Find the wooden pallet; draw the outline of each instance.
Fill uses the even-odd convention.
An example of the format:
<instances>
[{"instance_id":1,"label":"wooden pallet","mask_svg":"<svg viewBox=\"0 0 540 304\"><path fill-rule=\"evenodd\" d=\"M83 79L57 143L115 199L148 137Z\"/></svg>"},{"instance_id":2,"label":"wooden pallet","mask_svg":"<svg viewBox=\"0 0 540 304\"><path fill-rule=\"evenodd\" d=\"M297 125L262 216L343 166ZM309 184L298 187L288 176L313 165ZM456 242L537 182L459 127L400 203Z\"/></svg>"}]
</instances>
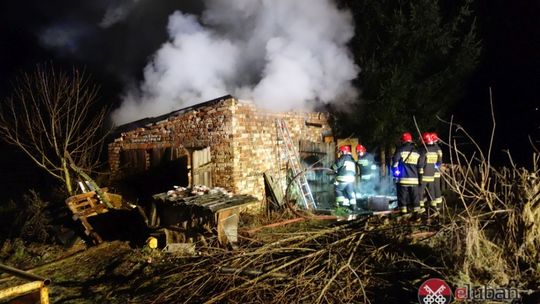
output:
<instances>
[{"instance_id":1,"label":"wooden pallet","mask_svg":"<svg viewBox=\"0 0 540 304\"><path fill-rule=\"evenodd\" d=\"M88 218L94 216L108 212L109 208L105 205L95 191L92 191L70 197L64 201L73 214L73 220L79 220L85 229L85 234L91 238L96 245L103 241L101 236L97 233L88 220ZM115 209L121 209L123 205L121 196L116 194L108 193L106 187L101 190Z\"/></svg>"}]
</instances>

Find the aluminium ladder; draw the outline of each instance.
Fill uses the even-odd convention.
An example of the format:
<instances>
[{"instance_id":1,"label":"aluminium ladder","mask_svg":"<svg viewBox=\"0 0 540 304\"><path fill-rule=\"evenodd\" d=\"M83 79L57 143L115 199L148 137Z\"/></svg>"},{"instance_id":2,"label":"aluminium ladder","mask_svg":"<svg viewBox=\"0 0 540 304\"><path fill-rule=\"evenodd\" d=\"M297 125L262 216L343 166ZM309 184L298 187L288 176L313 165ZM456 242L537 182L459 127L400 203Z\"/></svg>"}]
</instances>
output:
<instances>
[{"instance_id":1,"label":"aluminium ladder","mask_svg":"<svg viewBox=\"0 0 540 304\"><path fill-rule=\"evenodd\" d=\"M298 177L294 180L300 191L303 205L307 210L311 209L312 210L316 209L317 207L316 203L313 197L311 189L307 180L303 172L302 167L300 162L299 153L296 149L293 143L285 121L282 119L276 119L276 124L278 132L278 139L281 138L284 146L282 150L286 158L289 162L293 173L293 177Z\"/></svg>"}]
</instances>

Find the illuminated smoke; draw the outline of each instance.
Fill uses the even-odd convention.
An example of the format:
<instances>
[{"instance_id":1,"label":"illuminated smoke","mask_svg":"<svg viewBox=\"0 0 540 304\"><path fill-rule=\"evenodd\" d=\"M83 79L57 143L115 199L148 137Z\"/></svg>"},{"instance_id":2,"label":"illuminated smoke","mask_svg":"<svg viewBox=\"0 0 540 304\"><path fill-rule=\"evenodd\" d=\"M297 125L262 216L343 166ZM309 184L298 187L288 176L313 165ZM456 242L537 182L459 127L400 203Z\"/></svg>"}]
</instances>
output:
<instances>
[{"instance_id":1,"label":"illuminated smoke","mask_svg":"<svg viewBox=\"0 0 540 304\"><path fill-rule=\"evenodd\" d=\"M359 71L345 45L352 38L354 31L350 12L339 10L331 0L260 0L256 1L234 0L227 1L207 0L205 12L199 17L177 11L169 16L168 30L169 40L154 54L144 70L144 79L137 88L126 90L121 107L114 112L113 119L118 124L145 117L153 116L228 94L232 94L239 98L253 100L261 107L279 111L295 109L310 109L319 104L347 100L357 95L351 83Z\"/></svg>"}]
</instances>

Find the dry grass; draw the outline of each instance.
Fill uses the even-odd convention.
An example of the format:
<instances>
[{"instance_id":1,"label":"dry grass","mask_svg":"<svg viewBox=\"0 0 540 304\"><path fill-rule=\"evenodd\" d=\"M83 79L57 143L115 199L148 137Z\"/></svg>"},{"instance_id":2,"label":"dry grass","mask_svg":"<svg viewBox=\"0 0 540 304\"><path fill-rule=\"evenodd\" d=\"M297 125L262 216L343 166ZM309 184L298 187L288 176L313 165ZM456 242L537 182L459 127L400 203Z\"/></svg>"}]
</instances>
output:
<instances>
[{"instance_id":1,"label":"dry grass","mask_svg":"<svg viewBox=\"0 0 540 304\"><path fill-rule=\"evenodd\" d=\"M355 221L337 223L306 221L289 226L261 230L254 235L240 237L239 249L229 250L198 244L199 255L192 257L173 257L157 252L140 252L140 257L130 253L132 260L124 260L113 285L103 278L104 286L115 286L105 296L110 303L395 303L417 302L416 293L421 283L429 277L443 278L454 286L461 286L465 284L536 289L540 288L540 167L540 156L534 155L532 168L516 168L510 159L511 166L502 168L490 165L490 151L485 152L470 138L479 151L469 156L459 150L456 143L446 142L447 154L451 160L442 173L442 178L448 186L444 211L439 225L399 218L366 217ZM297 217L293 211L257 217L242 217L244 229ZM133 263L138 265L136 274L128 271ZM114 264L102 268L115 269ZM467 133L458 127L459 132Z\"/></svg>"},{"instance_id":2,"label":"dry grass","mask_svg":"<svg viewBox=\"0 0 540 304\"><path fill-rule=\"evenodd\" d=\"M261 242L259 238L243 242L240 249L233 251L227 251L214 248L205 248L203 256L166 270L160 277L157 291L153 285L151 293L159 296L148 299L143 288L136 291L142 295L132 300L136 303L336 303L368 303L377 297L389 301L399 299L400 290L377 295L377 290L395 285L390 278L397 273L401 273L402 278L409 276L413 279L419 279L425 274L433 272L435 268L418 262L411 250L405 250L409 241L406 237L411 233L412 229L396 222L384 223L379 218L367 218L336 226L322 228L316 225L310 228L306 225L297 231L267 232L260 238L269 239L268 234L275 234L272 242Z\"/></svg>"},{"instance_id":3,"label":"dry grass","mask_svg":"<svg viewBox=\"0 0 540 304\"><path fill-rule=\"evenodd\" d=\"M540 285L540 254L540 212L539 157L535 154L532 169L512 167L498 168L490 164L489 151L484 154L472 139L479 151L473 155L466 155L458 149L456 143L446 143L451 161L443 172L443 180L448 186L446 207L441 218L441 226L432 226L400 219L365 218L339 225L329 226L304 223L292 227L267 230L252 238L243 239L238 250L228 251L215 248L202 248L203 255L162 272L157 284L140 286L136 291L140 295L131 300L135 303L380 303L404 302L415 298L418 286L428 277L441 277L456 286L467 284L534 289ZM427 231L437 232L422 239L411 238L411 233ZM286 215L271 220L289 218L291 214Z\"/></svg>"},{"instance_id":4,"label":"dry grass","mask_svg":"<svg viewBox=\"0 0 540 304\"><path fill-rule=\"evenodd\" d=\"M459 262L447 271L453 273L454 282L458 284L464 283L483 284L494 286L539 288L540 284L539 266L540 258L538 251L540 247L540 189L539 170L540 156L534 153L530 169L518 168L514 163L509 153L509 167L493 167L490 162L491 146L486 153L461 127L450 123L450 130L456 130L469 139L476 150L472 155L461 152L455 142L445 142L451 162L442 173L442 177L448 186L454 200L448 203L453 209L451 214L447 214L448 222L444 229L449 230L449 238L440 242L444 245L451 243L455 251L453 260Z\"/></svg>"}]
</instances>

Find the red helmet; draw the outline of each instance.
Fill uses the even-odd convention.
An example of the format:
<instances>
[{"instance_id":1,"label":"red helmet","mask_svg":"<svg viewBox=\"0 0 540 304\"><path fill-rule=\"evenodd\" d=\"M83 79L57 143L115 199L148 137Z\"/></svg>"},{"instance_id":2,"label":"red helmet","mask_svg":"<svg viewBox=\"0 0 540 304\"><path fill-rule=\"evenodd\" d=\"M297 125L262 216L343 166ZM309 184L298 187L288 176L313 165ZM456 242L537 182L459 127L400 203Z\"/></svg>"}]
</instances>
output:
<instances>
[{"instance_id":1,"label":"red helmet","mask_svg":"<svg viewBox=\"0 0 540 304\"><path fill-rule=\"evenodd\" d=\"M433 142L436 143L440 140L437 134L438 133L432 132L431 134Z\"/></svg>"},{"instance_id":2,"label":"red helmet","mask_svg":"<svg viewBox=\"0 0 540 304\"><path fill-rule=\"evenodd\" d=\"M406 132L402 134L401 139L402 142L413 142L411 133L407 132Z\"/></svg>"},{"instance_id":3,"label":"red helmet","mask_svg":"<svg viewBox=\"0 0 540 304\"><path fill-rule=\"evenodd\" d=\"M359 144L357 144L356 149L357 153L366 153L367 150L366 149L363 145Z\"/></svg>"},{"instance_id":4,"label":"red helmet","mask_svg":"<svg viewBox=\"0 0 540 304\"><path fill-rule=\"evenodd\" d=\"M342 153L346 153L344 152L350 153L351 151L350 146L344 145L345 146L340 146L339 151Z\"/></svg>"},{"instance_id":5,"label":"red helmet","mask_svg":"<svg viewBox=\"0 0 540 304\"><path fill-rule=\"evenodd\" d=\"M434 142L432 133L426 132L425 131L422 135L422 139L423 143L428 144L433 144Z\"/></svg>"}]
</instances>

